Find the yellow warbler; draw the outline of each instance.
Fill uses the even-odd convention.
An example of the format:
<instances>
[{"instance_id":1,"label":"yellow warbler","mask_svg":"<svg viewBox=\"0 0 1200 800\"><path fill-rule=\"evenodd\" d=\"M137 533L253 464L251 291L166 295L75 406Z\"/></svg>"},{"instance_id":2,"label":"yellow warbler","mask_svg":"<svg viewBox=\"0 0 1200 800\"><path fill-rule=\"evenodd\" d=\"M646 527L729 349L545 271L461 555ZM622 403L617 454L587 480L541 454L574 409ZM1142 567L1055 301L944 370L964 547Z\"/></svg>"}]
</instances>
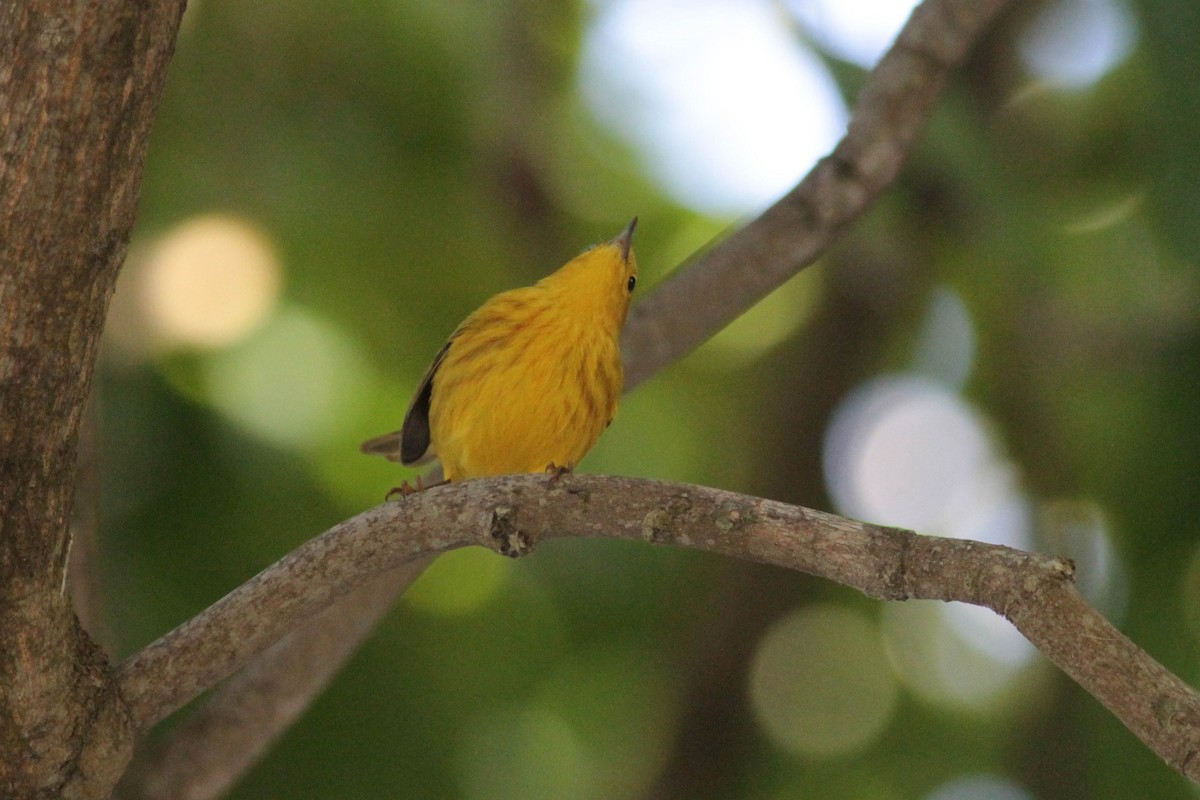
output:
<instances>
[{"instance_id":1,"label":"yellow warbler","mask_svg":"<svg viewBox=\"0 0 1200 800\"><path fill-rule=\"evenodd\" d=\"M586 251L534 285L497 294L468 317L450 337L427 370L406 413L401 430L363 442L361 450L413 466L438 457L447 480L573 468L590 449L615 415L623 381L619 339L637 277L637 267L632 245L636 216L620 236Z\"/></svg>"}]
</instances>

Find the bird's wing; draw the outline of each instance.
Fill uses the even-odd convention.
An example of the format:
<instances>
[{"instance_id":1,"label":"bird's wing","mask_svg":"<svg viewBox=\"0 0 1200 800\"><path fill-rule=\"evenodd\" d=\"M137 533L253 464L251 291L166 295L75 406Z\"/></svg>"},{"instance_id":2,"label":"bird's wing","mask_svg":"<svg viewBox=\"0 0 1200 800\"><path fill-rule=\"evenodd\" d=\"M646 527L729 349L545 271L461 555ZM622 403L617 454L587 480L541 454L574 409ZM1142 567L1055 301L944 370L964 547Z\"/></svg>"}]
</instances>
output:
<instances>
[{"instance_id":1,"label":"bird's wing","mask_svg":"<svg viewBox=\"0 0 1200 800\"><path fill-rule=\"evenodd\" d=\"M411 466L424 463L436 454L430 453L431 433L429 417L433 379L444 360L457 334L457 331L439 351L421 380L409 408L406 412L400 433L400 462Z\"/></svg>"},{"instance_id":2,"label":"bird's wing","mask_svg":"<svg viewBox=\"0 0 1200 800\"><path fill-rule=\"evenodd\" d=\"M433 378L443 361L456 335L456 331L437 354L421 380L404 418L402 428L367 440L360 445L361 452L379 456L411 466L418 466L432 461L436 454L430 451L431 436L429 417Z\"/></svg>"}]
</instances>

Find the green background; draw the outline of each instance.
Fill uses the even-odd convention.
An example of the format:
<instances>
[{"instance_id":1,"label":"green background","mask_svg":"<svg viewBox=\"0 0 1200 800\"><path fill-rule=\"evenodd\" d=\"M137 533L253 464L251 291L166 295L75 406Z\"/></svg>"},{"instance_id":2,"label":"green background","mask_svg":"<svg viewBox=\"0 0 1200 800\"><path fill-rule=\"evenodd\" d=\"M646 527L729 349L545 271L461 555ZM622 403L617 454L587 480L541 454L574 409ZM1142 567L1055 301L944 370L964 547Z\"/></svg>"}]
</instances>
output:
<instances>
[{"instance_id":1,"label":"green background","mask_svg":"<svg viewBox=\"0 0 1200 800\"><path fill-rule=\"evenodd\" d=\"M108 342L99 377L107 627L115 651L124 656L187 618L305 540L376 503L411 471L357 454L358 441L397 426L420 375L455 323L492 293L536 280L590 243L615 235L636 212L642 292L738 220L706 217L671 201L624 138L593 120L578 93L578 58L593 6L532 0L482 4L200 0L188 12L155 128L130 267L160 237L197 214L232 214L264 233L282 266L282 293L260 326L229 346L144 348ZM828 256L728 332L625 397L619 417L580 469L699 483L832 510L821 468L823 436L837 402L869 378L917 369L931 351L930 311L948 291L969 311L976 351L961 396L980 414L1038 513L1076 507L1104 520L1122 578L1111 608L1119 627L1179 676L1196 684L1200 607L1200 235L1199 7L1191 0L1145 0L1130 7L1139 33L1130 58L1092 87L1072 92L1033 86L1014 53L1035 6L1008 15L953 78L901 178ZM312 708L240 785L233 797L442 798L924 798L956 777L991 776L1038 798L1187 798L1196 794L1087 695L1045 663L1033 663L999 701L962 706L940 702L863 665L904 657L873 642L889 624L884 606L816 579L700 554L618 542L558 541L514 564L484 551L457 552L431 569ZM860 745L831 754L780 745L756 714L750 677L769 631L810 611L867 631L840 650L836 632L790 654L796 670L825 663L835 719L871 712L874 691L888 712ZM822 54L851 103L863 71ZM119 286L113 315L135 294L128 281ZM295 418L283 406L296 397L308 402Z\"/></svg>"}]
</instances>

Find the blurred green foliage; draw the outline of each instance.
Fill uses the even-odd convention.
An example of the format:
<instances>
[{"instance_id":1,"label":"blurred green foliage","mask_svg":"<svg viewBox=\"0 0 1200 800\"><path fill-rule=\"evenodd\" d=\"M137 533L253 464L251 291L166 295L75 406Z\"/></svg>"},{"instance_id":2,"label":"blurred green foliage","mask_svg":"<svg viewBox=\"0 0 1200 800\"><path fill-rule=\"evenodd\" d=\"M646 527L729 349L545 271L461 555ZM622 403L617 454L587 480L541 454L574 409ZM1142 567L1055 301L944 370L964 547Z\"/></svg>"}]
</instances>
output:
<instances>
[{"instance_id":1,"label":"blurred green foliage","mask_svg":"<svg viewBox=\"0 0 1200 800\"><path fill-rule=\"evenodd\" d=\"M137 236L144 244L191 216L219 211L252 221L277 247L284 288L272 321L222 352L173 350L140 357L105 355L99 380L104 458L104 565L116 651L125 655L187 618L307 538L375 503L410 472L357 454L358 440L398 426L411 389L453 325L491 293L534 280L639 214L638 248L646 288L734 221L705 219L675 203L646 177L635 153L590 118L576 87L576 59L593 6L530 0L489 4L196 0L189 9L154 134ZM1200 54L1192 44L1200 19L1194 0L1138 0L1136 51L1092 88L1070 92L1034 85L1013 54L1035 4L1017 5L954 78L901 180L785 302L743 324L738 343L784 326L784 340L760 349L718 340L633 393L583 469L708 484L828 508L820 464L822 435L836 402L868 377L909 367L927 306L937 286L953 289L970 312L978 348L965 396L991 419L1031 498L1087 500L1103 510L1129 585L1119 627L1174 671L1195 684L1200 627L1200 282L1197 210L1200 181ZM885 732L858 753L825 759L792 754L770 742L749 706L748 666L765 631L783 615L816 599L848 605L875 621L879 605L809 578L698 554L616 542L560 541L513 565L476 552L434 565L314 707L234 792L234 798L658 797L921 798L959 774L1003 775L1038 798L1186 798L1195 794L1087 695L1048 667L1034 670L1013 709L951 710L904 693ZM321 434L283 444L250 428L212 393L223 359L247 357L275 329L266 381L289 381L331 332L339 369L309 378L336 381ZM861 85L862 72L828 58L844 87Z\"/></svg>"}]
</instances>

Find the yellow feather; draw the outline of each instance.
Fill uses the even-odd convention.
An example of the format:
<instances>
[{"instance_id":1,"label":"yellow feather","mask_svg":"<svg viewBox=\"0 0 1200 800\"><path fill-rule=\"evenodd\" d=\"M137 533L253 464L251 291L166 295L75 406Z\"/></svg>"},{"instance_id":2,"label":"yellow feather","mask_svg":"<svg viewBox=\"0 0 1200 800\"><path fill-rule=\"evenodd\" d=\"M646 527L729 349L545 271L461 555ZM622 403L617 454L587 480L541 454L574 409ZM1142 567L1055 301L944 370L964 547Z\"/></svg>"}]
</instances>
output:
<instances>
[{"instance_id":1,"label":"yellow feather","mask_svg":"<svg viewBox=\"0 0 1200 800\"><path fill-rule=\"evenodd\" d=\"M533 286L504 292L487 301L458 327L423 378L399 432L366 441L361 449L409 464L421 463L433 454L441 460L446 478L452 481L485 476L546 470L550 465L571 468L583 458L615 415L623 381L619 342L638 268L631 244L636 217L619 237L586 251Z\"/></svg>"}]
</instances>

